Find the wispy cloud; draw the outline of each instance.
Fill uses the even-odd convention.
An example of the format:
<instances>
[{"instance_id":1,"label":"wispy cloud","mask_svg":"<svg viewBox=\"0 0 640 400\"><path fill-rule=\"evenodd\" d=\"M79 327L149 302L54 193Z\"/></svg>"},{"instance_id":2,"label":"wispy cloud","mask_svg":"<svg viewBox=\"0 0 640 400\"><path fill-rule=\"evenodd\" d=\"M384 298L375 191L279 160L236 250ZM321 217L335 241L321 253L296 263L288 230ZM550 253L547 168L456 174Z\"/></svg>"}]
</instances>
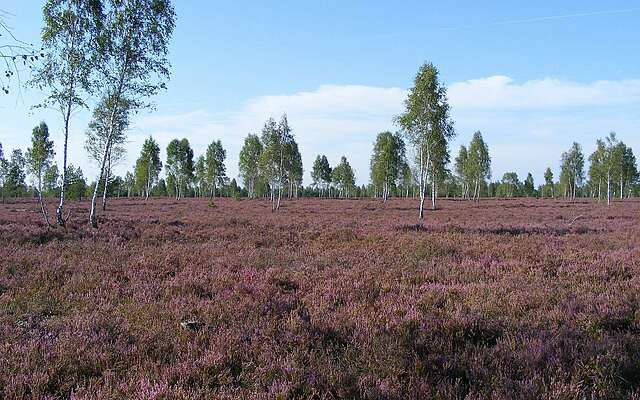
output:
<instances>
[{"instance_id":1,"label":"wispy cloud","mask_svg":"<svg viewBox=\"0 0 640 400\"><path fill-rule=\"evenodd\" d=\"M449 30L453 31L473 28L499 26L524 24L540 22L552 21L579 18L607 15L624 14L640 12L640 7L632 7L634 8L615 9L595 11L552 15L524 18L518 18L492 22L484 24L469 25L444 28L444 30Z\"/></svg>"}]
</instances>

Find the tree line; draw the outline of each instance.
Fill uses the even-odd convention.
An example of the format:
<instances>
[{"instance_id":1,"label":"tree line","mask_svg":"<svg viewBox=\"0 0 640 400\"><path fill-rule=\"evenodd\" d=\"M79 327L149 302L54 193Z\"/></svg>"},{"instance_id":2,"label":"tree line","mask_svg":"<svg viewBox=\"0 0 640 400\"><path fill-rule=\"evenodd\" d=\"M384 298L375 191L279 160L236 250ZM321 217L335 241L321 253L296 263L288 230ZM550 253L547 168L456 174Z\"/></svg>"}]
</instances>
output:
<instances>
[{"instance_id":1,"label":"tree line","mask_svg":"<svg viewBox=\"0 0 640 400\"><path fill-rule=\"evenodd\" d=\"M575 142L560 158L560 174L557 180L549 166L544 173L544 183L536 186L531 172L521 182L516 172L505 172L500 180L491 181L491 158L488 145L479 131L475 132L469 146L461 145L452 166L448 162L449 158L447 148L433 152L448 161L434 163L425 174L426 186L420 185L420 154L411 162L402 133L381 132L376 136L370 162L370 179L367 185L357 186L353 169L344 155L335 166L331 166L326 155L317 155L311 170L312 184L303 187L303 169L301 154L287 118L284 114L278 122L271 118L266 121L260 135L250 134L245 138L238 162L240 184L226 175L226 151L220 140L213 140L197 159L187 138L171 140L166 149L166 160L162 163L160 146L151 136L145 140L132 170L121 177L113 175L112 169L125 158L125 148L114 145L107 156L103 181L89 183L79 167L67 166L67 198L83 200L101 192L103 211L109 197L154 197L172 196L178 199L185 197L204 197L265 198L270 199L273 211L279 209L281 198L316 197L336 198L347 197L375 197L385 202L391 197L419 197L421 187L431 194L433 208L437 196L478 201L485 197L561 197L571 199L579 197L595 198L610 204L613 198L622 199L640 195L640 176L632 149L619 139L614 132L596 142L596 149L589 157L585 157L581 145ZM42 197L58 197L62 189L62 175L53 160L54 148L47 125L43 122L33 128L30 145L25 154L18 148L5 157L0 142L0 190L3 202L6 197L37 196L45 221L49 219ZM101 144L92 124L86 132L85 148L90 156L100 155ZM30 186L26 183L28 175L32 178ZM590 168L584 168L587 160Z\"/></svg>"}]
</instances>

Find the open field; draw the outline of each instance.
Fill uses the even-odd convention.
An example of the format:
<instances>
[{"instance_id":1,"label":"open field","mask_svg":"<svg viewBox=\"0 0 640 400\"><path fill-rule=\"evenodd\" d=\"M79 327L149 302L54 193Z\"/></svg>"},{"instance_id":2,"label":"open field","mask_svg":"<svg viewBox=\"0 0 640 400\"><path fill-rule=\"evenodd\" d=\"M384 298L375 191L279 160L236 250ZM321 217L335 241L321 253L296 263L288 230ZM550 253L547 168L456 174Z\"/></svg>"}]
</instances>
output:
<instances>
[{"instance_id":1,"label":"open field","mask_svg":"<svg viewBox=\"0 0 640 400\"><path fill-rule=\"evenodd\" d=\"M341 398L512 398L525 399L640 398L640 201L627 201L608 207L593 202L556 200L485 200L479 203L446 200L418 226L416 200L392 200L386 205L374 200L313 200L285 201L280 212L272 214L268 201L217 200L215 209L205 200L113 199L96 232L86 225L87 203L72 203L72 222L67 230L45 229L35 202L0 205L0 398Z\"/></svg>"}]
</instances>

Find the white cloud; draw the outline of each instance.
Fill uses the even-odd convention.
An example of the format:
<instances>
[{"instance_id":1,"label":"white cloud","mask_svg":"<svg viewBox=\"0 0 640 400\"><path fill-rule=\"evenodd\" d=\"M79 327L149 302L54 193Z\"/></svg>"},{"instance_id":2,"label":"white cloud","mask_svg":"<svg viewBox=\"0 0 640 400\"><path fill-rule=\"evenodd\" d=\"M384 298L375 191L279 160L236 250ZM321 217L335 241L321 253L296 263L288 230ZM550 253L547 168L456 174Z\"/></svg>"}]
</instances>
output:
<instances>
[{"instance_id":1,"label":"white cloud","mask_svg":"<svg viewBox=\"0 0 640 400\"><path fill-rule=\"evenodd\" d=\"M524 82L519 84L509 77L505 76L494 76L486 78L453 83L448 90L449 97L452 107L460 109L502 110L523 109L554 109L572 107L582 107L595 106L599 107L632 104L640 105L640 80L600 81L585 84L549 78Z\"/></svg>"}]
</instances>

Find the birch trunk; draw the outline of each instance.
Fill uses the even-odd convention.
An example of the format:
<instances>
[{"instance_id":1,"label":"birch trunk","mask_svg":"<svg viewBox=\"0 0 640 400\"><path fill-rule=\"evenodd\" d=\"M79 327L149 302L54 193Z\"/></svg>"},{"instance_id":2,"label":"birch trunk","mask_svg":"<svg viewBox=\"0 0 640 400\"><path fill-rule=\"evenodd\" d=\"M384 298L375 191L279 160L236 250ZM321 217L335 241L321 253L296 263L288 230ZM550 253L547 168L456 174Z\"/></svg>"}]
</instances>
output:
<instances>
[{"instance_id":1,"label":"birch trunk","mask_svg":"<svg viewBox=\"0 0 640 400\"><path fill-rule=\"evenodd\" d=\"M608 171L607 176L607 205L610 206L611 204L611 190L610 186L611 180L610 171Z\"/></svg>"},{"instance_id":2,"label":"birch trunk","mask_svg":"<svg viewBox=\"0 0 640 400\"><path fill-rule=\"evenodd\" d=\"M65 131L64 136L63 159L62 178L61 176L62 182L60 194L60 201L58 206L56 210L56 223L60 226L65 226L65 221L63 215L63 211L64 207L67 175L67 159L69 128L69 121L71 112L71 108L72 104L69 101L66 111L64 115L64 123ZM3 194L3 204L4 202L4 192Z\"/></svg>"},{"instance_id":3,"label":"birch trunk","mask_svg":"<svg viewBox=\"0 0 640 400\"><path fill-rule=\"evenodd\" d=\"M107 162L107 166L105 172L104 186L102 202L102 210L104 211L106 210L107 194L108 186L110 177L111 165L111 149L109 149L108 154Z\"/></svg>"},{"instance_id":4,"label":"birch trunk","mask_svg":"<svg viewBox=\"0 0 640 400\"><path fill-rule=\"evenodd\" d=\"M145 201L148 200L150 194L151 184L151 170L150 159L149 157L147 164L147 181L146 186Z\"/></svg>"},{"instance_id":5,"label":"birch trunk","mask_svg":"<svg viewBox=\"0 0 640 400\"><path fill-rule=\"evenodd\" d=\"M424 153L423 146L421 146L420 151L420 190L419 197L420 195L419 218L424 220L424 205L426 194L426 187L428 172L428 166L431 161L430 157L431 157L430 151L427 151L426 160L424 159L425 157Z\"/></svg>"},{"instance_id":6,"label":"birch trunk","mask_svg":"<svg viewBox=\"0 0 640 400\"><path fill-rule=\"evenodd\" d=\"M43 200L42 195L42 179L40 175L38 178L38 196L42 214L47 226L50 226L49 219Z\"/></svg>"},{"instance_id":7,"label":"birch trunk","mask_svg":"<svg viewBox=\"0 0 640 400\"><path fill-rule=\"evenodd\" d=\"M435 173L432 177L431 191L432 209L432 210L436 210L436 182Z\"/></svg>"},{"instance_id":8,"label":"birch trunk","mask_svg":"<svg viewBox=\"0 0 640 400\"><path fill-rule=\"evenodd\" d=\"M110 144L110 140L108 140L105 149L101 164L100 173L96 180L96 183L93 192L91 202L90 219L90 223L93 228L97 228L98 226L97 222L96 205L99 184L105 174L105 166Z\"/></svg>"}]
</instances>

